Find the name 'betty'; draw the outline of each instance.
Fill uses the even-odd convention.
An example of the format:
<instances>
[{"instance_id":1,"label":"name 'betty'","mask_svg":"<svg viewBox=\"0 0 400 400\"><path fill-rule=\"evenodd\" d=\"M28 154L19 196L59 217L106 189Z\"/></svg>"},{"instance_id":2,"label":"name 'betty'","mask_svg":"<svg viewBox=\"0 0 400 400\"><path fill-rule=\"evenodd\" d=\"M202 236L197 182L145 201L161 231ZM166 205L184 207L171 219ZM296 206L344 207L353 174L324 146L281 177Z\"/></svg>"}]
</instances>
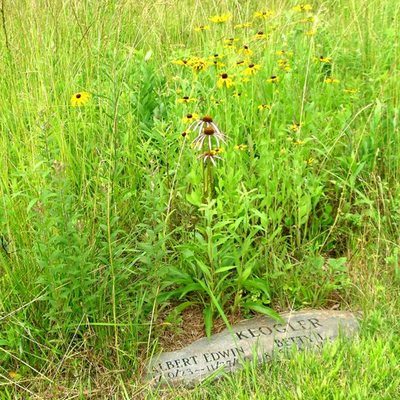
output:
<instances>
[{"instance_id":1,"label":"name 'betty'","mask_svg":"<svg viewBox=\"0 0 400 400\"><path fill-rule=\"evenodd\" d=\"M317 318L308 318L310 319L299 320L290 322L283 324L278 323L271 326L266 325L255 328L249 328L235 333L238 339L238 340L255 338L262 336L269 336L275 333L286 333L295 332L313 329L324 326L319 323L319 321Z\"/></svg>"}]
</instances>

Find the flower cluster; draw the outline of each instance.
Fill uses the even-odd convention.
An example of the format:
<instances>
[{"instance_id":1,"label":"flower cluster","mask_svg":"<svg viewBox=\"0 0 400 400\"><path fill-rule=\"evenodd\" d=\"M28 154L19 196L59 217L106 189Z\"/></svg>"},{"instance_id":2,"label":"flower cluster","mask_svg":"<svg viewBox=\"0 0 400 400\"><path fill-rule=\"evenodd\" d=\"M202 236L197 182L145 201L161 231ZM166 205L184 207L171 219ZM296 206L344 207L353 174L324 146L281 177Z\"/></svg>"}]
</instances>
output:
<instances>
[{"instance_id":1,"label":"flower cluster","mask_svg":"<svg viewBox=\"0 0 400 400\"><path fill-rule=\"evenodd\" d=\"M204 163L210 161L215 166L216 164L215 159L221 159L220 154L224 151L220 144L226 144L227 137L219 128L211 116L207 115L193 122L188 129L197 134L197 137L193 140L192 145L193 148L202 152L199 157L203 159Z\"/></svg>"},{"instance_id":2,"label":"flower cluster","mask_svg":"<svg viewBox=\"0 0 400 400\"><path fill-rule=\"evenodd\" d=\"M294 82L294 86L305 69L304 61L297 58L302 56L302 45L298 46L292 42L291 35L287 30L294 26L294 32L307 36L317 35L321 12L315 13L312 4L297 4L285 11L276 11L268 9L254 11L249 20L231 21L234 14L228 13L210 16L204 23L194 26L195 35L203 35L196 45L196 53L190 54L188 48L171 63L181 66L181 88L176 88L177 97L176 101L179 107L186 107L182 120L187 126L180 135L186 139L193 134L190 146L201 153L199 157L206 163L216 165L216 160L221 158L222 146L226 145L227 137L218 127L210 116L198 117L201 109L212 109L227 113L237 110L255 112L261 128L271 127L280 107L281 98L288 94L288 88ZM318 46L311 46L321 52L312 55L313 64L307 63L308 73L317 75L317 79L309 79L309 82L324 82L320 88L328 93L339 93L336 89L341 80L331 75L338 70L334 62L334 55L327 45L318 44L318 37L314 39ZM293 148L304 149L309 141L304 137L310 129L308 124L303 126L305 116L290 115L290 119L281 123L281 132ZM342 89L343 96L355 98L356 90L351 88ZM238 144L244 139L240 137L234 149L244 151L248 144ZM208 44L202 48L207 50L203 53L198 52L205 40ZM210 46L210 38L216 39L214 48ZM239 130L237 135L243 135L248 129ZM312 165L312 158L308 158L307 165ZM302 41L307 45L307 39L303 37ZM279 140L279 136L270 140Z\"/></svg>"}]
</instances>

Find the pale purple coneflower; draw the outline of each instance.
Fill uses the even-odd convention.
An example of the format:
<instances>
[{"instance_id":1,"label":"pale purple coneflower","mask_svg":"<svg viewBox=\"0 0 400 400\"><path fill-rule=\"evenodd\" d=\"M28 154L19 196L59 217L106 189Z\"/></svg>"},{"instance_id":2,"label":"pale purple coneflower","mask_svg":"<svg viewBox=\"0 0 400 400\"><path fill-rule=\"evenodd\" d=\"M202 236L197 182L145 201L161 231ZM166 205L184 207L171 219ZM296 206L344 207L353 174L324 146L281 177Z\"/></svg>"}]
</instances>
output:
<instances>
[{"instance_id":1,"label":"pale purple coneflower","mask_svg":"<svg viewBox=\"0 0 400 400\"><path fill-rule=\"evenodd\" d=\"M210 150L203 153L198 156L198 160L202 158L204 163L208 162L206 161L209 160L215 167L216 165L215 159L219 159L222 160L222 159L214 150Z\"/></svg>"},{"instance_id":2,"label":"pale purple coneflower","mask_svg":"<svg viewBox=\"0 0 400 400\"><path fill-rule=\"evenodd\" d=\"M218 127L213 121L212 117L208 116L205 116L199 120L192 123L189 127L192 131L197 133L198 135L192 143L193 147L199 150L201 150L206 139L208 142L208 149L210 153L212 149L212 139L214 138L218 148L220 146L220 142L226 143L227 137Z\"/></svg>"}]
</instances>

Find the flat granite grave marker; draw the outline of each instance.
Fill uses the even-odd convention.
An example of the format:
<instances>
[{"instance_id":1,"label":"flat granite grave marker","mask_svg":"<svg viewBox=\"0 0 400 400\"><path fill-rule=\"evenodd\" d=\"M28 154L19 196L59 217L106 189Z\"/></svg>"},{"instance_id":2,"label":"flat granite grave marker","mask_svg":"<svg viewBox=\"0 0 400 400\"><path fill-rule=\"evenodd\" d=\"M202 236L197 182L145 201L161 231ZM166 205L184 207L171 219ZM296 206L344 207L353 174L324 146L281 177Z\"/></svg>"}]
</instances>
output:
<instances>
[{"instance_id":1,"label":"flat granite grave marker","mask_svg":"<svg viewBox=\"0 0 400 400\"><path fill-rule=\"evenodd\" d=\"M278 322L268 317L259 317L241 322L231 328L207 338L203 338L178 351L162 353L152 359L148 366L147 379L156 384L168 383L192 385L203 380L217 371L231 372L241 367L243 361L252 360L256 357L259 363L270 361L273 357L294 347L300 350L321 348L325 342L332 342L340 335L352 337L358 332L359 324L353 313L342 311L320 310L306 310L308 311L293 312L281 314L282 321Z\"/></svg>"}]
</instances>

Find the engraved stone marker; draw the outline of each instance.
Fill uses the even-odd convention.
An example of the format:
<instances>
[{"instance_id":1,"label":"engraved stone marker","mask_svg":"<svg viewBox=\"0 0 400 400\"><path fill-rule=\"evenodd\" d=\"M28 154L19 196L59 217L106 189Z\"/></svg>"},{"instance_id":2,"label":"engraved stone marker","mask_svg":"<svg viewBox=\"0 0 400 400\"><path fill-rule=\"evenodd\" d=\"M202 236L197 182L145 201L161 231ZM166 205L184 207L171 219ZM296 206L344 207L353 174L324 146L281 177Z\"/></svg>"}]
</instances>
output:
<instances>
[{"instance_id":1,"label":"engraved stone marker","mask_svg":"<svg viewBox=\"0 0 400 400\"><path fill-rule=\"evenodd\" d=\"M243 361L252 360L256 357L259 363L270 361L276 355L288 350L293 346L300 350L321 348L326 341L331 342L340 335L351 337L357 333L359 326L357 319L352 313L343 311L317 310L308 310L281 314L282 321L278 322L268 317L259 317L244 321L209 338L203 338L178 351L162 353L152 359L148 366L148 374L147 378L156 384L163 383L175 384L180 383L190 385L203 380L210 375L222 371L229 372L240 368Z\"/></svg>"}]
</instances>

